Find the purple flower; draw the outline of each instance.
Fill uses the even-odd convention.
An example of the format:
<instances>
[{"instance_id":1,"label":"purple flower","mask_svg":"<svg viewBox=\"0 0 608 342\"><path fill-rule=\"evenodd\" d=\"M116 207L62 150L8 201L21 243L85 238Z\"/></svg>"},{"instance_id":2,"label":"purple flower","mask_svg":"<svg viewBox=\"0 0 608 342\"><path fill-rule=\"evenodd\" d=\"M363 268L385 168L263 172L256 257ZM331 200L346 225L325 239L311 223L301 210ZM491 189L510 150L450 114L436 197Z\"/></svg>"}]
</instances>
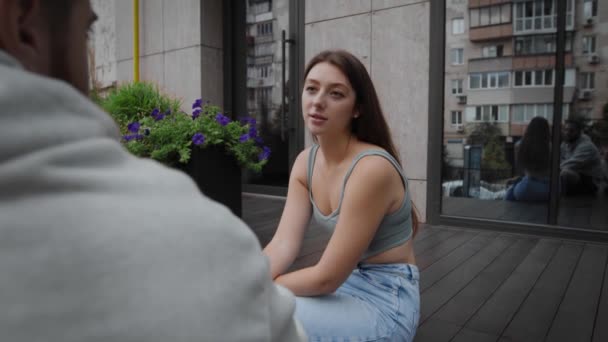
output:
<instances>
[{"instance_id":1,"label":"purple flower","mask_svg":"<svg viewBox=\"0 0 608 342\"><path fill-rule=\"evenodd\" d=\"M199 108L195 109L192 113L192 118L195 119L199 117L200 116L201 110L202 109Z\"/></svg>"},{"instance_id":2,"label":"purple flower","mask_svg":"<svg viewBox=\"0 0 608 342\"><path fill-rule=\"evenodd\" d=\"M255 138L255 142L259 145L263 144L263 140L262 138L258 136L258 137Z\"/></svg>"},{"instance_id":3,"label":"purple flower","mask_svg":"<svg viewBox=\"0 0 608 342\"><path fill-rule=\"evenodd\" d=\"M138 133L138 132L140 128L140 123L138 122L134 122L129 124L128 125L128 131L134 133Z\"/></svg>"},{"instance_id":4,"label":"purple flower","mask_svg":"<svg viewBox=\"0 0 608 342\"><path fill-rule=\"evenodd\" d=\"M249 129L249 133L248 133L250 137L251 138L253 139L257 137L258 134L257 129L255 126L251 126Z\"/></svg>"},{"instance_id":5,"label":"purple flower","mask_svg":"<svg viewBox=\"0 0 608 342\"><path fill-rule=\"evenodd\" d=\"M269 157L271 153L270 147L264 146L261 153L259 155L259 159L260 161L267 160Z\"/></svg>"},{"instance_id":6,"label":"purple flower","mask_svg":"<svg viewBox=\"0 0 608 342\"><path fill-rule=\"evenodd\" d=\"M193 135L192 140L193 143L198 146L203 144L205 141L205 136L201 133L197 133Z\"/></svg>"},{"instance_id":7,"label":"purple flower","mask_svg":"<svg viewBox=\"0 0 608 342\"><path fill-rule=\"evenodd\" d=\"M166 111L165 113L161 114L159 109L157 108L156 108L152 111L151 115L154 119L155 121L159 121L165 118L165 116L170 114L170 110Z\"/></svg>"},{"instance_id":8,"label":"purple flower","mask_svg":"<svg viewBox=\"0 0 608 342\"><path fill-rule=\"evenodd\" d=\"M255 126L256 124L256 119L252 117L243 117L239 119L242 124L249 124L251 126Z\"/></svg>"},{"instance_id":9,"label":"purple flower","mask_svg":"<svg viewBox=\"0 0 608 342\"><path fill-rule=\"evenodd\" d=\"M134 134L130 135L125 135L124 134L123 139L128 142L132 140L140 140L144 138L144 135L140 134Z\"/></svg>"},{"instance_id":10,"label":"purple flower","mask_svg":"<svg viewBox=\"0 0 608 342\"><path fill-rule=\"evenodd\" d=\"M124 135L122 138L126 141L128 142L134 139L135 136L133 135Z\"/></svg>"},{"instance_id":11,"label":"purple flower","mask_svg":"<svg viewBox=\"0 0 608 342\"><path fill-rule=\"evenodd\" d=\"M223 113L218 113L215 118L218 123L220 123L221 126L226 126L230 121L230 119L222 114Z\"/></svg>"},{"instance_id":12,"label":"purple flower","mask_svg":"<svg viewBox=\"0 0 608 342\"><path fill-rule=\"evenodd\" d=\"M199 108L201 107L202 103L202 99L198 98L200 99L195 100L195 101L192 105L192 109Z\"/></svg>"},{"instance_id":13,"label":"purple flower","mask_svg":"<svg viewBox=\"0 0 608 342\"><path fill-rule=\"evenodd\" d=\"M250 138L249 134L243 134L239 139L240 142L242 143L248 141Z\"/></svg>"}]
</instances>

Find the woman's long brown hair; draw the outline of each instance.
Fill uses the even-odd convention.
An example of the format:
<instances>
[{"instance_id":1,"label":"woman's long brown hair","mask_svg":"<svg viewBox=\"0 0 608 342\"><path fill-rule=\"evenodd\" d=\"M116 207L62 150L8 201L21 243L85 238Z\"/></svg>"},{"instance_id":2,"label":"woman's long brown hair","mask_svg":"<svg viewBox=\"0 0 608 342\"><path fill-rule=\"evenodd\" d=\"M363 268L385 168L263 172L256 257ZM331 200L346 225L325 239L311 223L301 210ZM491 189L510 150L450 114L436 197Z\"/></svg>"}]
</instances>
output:
<instances>
[{"instance_id":1,"label":"woman's long brown hair","mask_svg":"<svg viewBox=\"0 0 608 342\"><path fill-rule=\"evenodd\" d=\"M311 59L305 69L304 80L310 71L316 64L324 62L328 63L338 68L348 79L356 95L355 106L359 114L358 118L352 120L351 125L351 131L359 140L379 146L388 152L401 166L401 162L391 136L390 130L386 121L374 86L365 66L361 63L359 59L347 51L338 49L322 51ZM414 205L412 201L412 211L411 211L413 231L413 236L417 232L419 224L419 219ZM407 190L411 192L409 186Z\"/></svg>"}]
</instances>

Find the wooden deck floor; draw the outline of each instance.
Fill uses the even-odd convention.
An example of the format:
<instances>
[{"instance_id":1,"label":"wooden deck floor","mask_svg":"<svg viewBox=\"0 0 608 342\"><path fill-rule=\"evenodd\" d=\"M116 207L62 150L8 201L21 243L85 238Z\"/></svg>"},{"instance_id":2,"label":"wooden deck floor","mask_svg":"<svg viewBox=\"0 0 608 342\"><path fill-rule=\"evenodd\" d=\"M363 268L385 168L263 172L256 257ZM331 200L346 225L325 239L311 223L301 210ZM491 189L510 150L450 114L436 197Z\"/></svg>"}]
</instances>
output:
<instances>
[{"instance_id":1,"label":"wooden deck floor","mask_svg":"<svg viewBox=\"0 0 608 342\"><path fill-rule=\"evenodd\" d=\"M418 266L421 272L421 317L416 342L471 341L533 341L608 342L608 245L478 230L443 227L424 226L416 237L415 246ZM270 240L278 224L284 203L282 199L243 195L243 219L251 226L263 246ZM306 236L302 252L293 269L312 264L318 259L328 237L312 224Z\"/></svg>"}]
</instances>

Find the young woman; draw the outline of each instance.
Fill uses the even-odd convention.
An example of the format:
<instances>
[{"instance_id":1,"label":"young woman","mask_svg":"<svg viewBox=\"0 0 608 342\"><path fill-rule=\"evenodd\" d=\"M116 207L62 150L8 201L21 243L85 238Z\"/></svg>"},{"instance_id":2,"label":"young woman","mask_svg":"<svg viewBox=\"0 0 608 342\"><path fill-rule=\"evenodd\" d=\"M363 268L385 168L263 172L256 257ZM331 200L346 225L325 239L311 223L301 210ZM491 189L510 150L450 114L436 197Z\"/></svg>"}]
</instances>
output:
<instances>
[{"instance_id":1,"label":"young woman","mask_svg":"<svg viewBox=\"0 0 608 342\"><path fill-rule=\"evenodd\" d=\"M370 341L413 341L419 317L419 274L415 262L412 241L418 222L410 197L410 192L369 74L358 59L346 51L332 50L322 52L313 58L306 68L302 102L303 116L306 126L313 136L315 144L301 153L295 161L290 178L287 200L276 234L264 250L270 261L272 276L275 282L289 288L296 296L296 316L303 325L311 340ZM316 265L289 273L285 273L297 256L311 215L332 234L320 260Z\"/></svg>"},{"instance_id":2,"label":"young woman","mask_svg":"<svg viewBox=\"0 0 608 342\"><path fill-rule=\"evenodd\" d=\"M524 174L520 179L507 190L506 199L513 201L545 202L549 200L550 182L549 178L550 158L550 131L548 121L542 117L534 117L530 122L518 147L517 152L516 164L518 168L522 170Z\"/></svg>"}]
</instances>

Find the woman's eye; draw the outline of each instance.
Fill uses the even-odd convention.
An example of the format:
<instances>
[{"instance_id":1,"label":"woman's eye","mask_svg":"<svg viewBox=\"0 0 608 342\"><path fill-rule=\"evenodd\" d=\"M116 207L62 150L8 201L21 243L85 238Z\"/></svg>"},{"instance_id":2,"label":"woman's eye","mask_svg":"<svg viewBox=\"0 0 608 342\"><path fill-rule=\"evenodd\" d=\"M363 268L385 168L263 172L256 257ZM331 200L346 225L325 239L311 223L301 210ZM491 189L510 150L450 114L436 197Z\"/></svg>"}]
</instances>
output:
<instances>
[{"instance_id":1,"label":"woman's eye","mask_svg":"<svg viewBox=\"0 0 608 342\"><path fill-rule=\"evenodd\" d=\"M315 90L315 88L310 86L305 88L307 90L305 91L311 92Z\"/></svg>"},{"instance_id":2,"label":"woman's eye","mask_svg":"<svg viewBox=\"0 0 608 342\"><path fill-rule=\"evenodd\" d=\"M332 94L330 95L336 98L342 98L344 95L342 93L338 92L333 92L329 93Z\"/></svg>"}]
</instances>

